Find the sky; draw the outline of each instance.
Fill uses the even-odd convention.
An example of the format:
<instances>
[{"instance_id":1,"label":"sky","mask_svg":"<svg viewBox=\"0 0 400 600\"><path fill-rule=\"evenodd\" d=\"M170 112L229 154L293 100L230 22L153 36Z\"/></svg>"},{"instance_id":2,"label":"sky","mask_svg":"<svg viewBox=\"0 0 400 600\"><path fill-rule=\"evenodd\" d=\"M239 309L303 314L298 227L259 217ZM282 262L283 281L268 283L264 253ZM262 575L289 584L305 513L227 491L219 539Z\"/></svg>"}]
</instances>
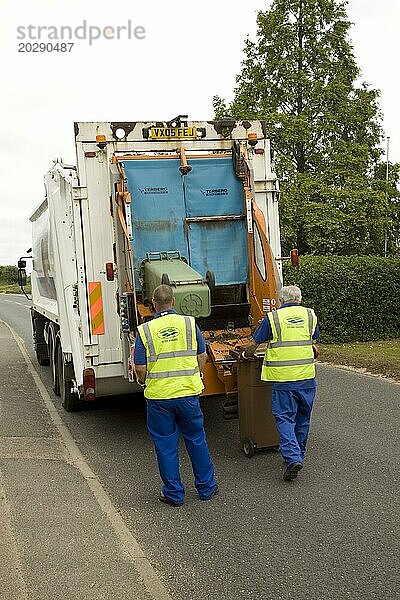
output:
<instances>
[{"instance_id":1,"label":"sky","mask_svg":"<svg viewBox=\"0 0 400 600\"><path fill-rule=\"evenodd\" d=\"M179 114L188 114L190 120L207 120L213 117L212 98L216 93L229 101L232 97L236 76L240 69L244 40L248 36L255 38L257 10L269 10L271 0L204 0L200 3L177 0L150 0L140 3L124 0L113 3L99 0L2 0L0 11L0 49L2 58L0 106L0 265L15 264L31 245L31 227L29 216L44 197L43 177L57 156L70 165L75 163L73 121L129 121L168 120ZM398 75L393 66L393 58L398 56L398 34L400 22L400 3L396 0L349 0L347 10L352 26L350 36L362 81L381 91L380 106L383 116L385 158L389 135L389 161L400 162L400 137L395 134L398 124ZM19 44L39 42L27 36L38 36L38 27L79 27L85 22L87 35L92 26L92 38L97 35L95 27L113 27L105 32L109 39L76 40L70 52L19 52ZM41 36L54 35L54 30L41 29ZM129 20L132 38L127 40ZM118 26L120 39L115 39Z\"/></svg>"}]
</instances>

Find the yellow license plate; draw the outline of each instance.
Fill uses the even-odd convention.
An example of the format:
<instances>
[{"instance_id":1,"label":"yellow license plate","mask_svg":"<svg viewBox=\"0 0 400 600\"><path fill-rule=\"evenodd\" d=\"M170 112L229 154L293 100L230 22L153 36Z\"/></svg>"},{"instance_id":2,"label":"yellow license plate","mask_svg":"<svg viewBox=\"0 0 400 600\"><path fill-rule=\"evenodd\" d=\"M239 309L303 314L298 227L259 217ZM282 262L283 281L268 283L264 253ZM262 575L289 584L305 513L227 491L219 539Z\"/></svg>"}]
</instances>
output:
<instances>
[{"instance_id":1,"label":"yellow license plate","mask_svg":"<svg viewBox=\"0 0 400 600\"><path fill-rule=\"evenodd\" d=\"M179 139L186 138L190 139L197 138L197 127L178 127L174 128L156 127L152 127L151 130L151 138L160 140Z\"/></svg>"}]
</instances>

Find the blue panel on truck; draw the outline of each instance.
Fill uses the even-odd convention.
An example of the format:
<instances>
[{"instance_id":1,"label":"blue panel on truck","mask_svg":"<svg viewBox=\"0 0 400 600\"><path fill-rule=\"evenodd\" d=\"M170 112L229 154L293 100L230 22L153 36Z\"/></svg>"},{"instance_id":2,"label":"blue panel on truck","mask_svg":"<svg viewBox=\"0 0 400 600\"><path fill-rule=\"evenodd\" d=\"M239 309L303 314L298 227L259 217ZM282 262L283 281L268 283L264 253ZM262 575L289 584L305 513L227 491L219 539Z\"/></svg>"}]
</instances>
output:
<instances>
[{"instance_id":1,"label":"blue panel on truck","mask_svg":"<svg viewBox=\"0 0 400 600\"><path fill-rule=\"evenodd\" d=\"M189 159L188 162L192 168L185 181L186 201L186 210L189 217L200 216L229 215L237 215L244 214L244 194L242 182L235 176L232 165L232 158Z\"/></svg>"},{"instance_id":2,"label":"blue panel on truck","mask_svg":"<svg viewBox=\"0 0 400 600\"><path fill-rule=\"evenodd\" d=\"M243 220L224 220L190 223L189 235L190 257L191 266L204 276L207 270L213 270L217 285L225 285L241 283L246 283L248 275L248 267L246 229L246 225L244 217L244 191L242 183L235 175L232 166L232 158L228 158L192 159L188 161L192 168L191 172L185 177L185 194L186 212L188 217L211 216L243 216Z\"/></svg>"},{"instance_id":3,"label":"blue panel on truck","mask_svg":"<svg viewBox=\"0 0 400 600\"><path fill-rule=\"evenodd\" d=\"M244 215L244 195L242 183L236 178L232 166L232 159L228 158L210 158L188 159L192 169L184 178L179 171L180 159L131 160L123 162L127 180L127 186L131 196L131 206L135 268L138 269L147 252L180 251L181 255L188 259L190 265L204 277L207 270L214 271L217 285L225 285L243 283L247 282L248 268L246 230ZM207 217L220 216L220 220L184 223L186 218ZM243 216L241 220L225 220L223 216Z\"/></svg>"},{"instance_id":4,"label":"blue panel on truck","mask_svg":"<svg viewBox=\"0 0 400 600\"><path fill-rule=\"evenodd\" d=\"M188 257L188 249L184 234L184 225L185 212L182 179L179 169L180 159L157 159L153 160L135 160L123 162L127 181L127 186L131 196L131 209L133 233L133 251L136 269L148 252L172 251L179 250L183 256Z\"/></svg>"},{"instance_id":5,"label":"blue panel on truck","mask_svg":"<svg viewBox=\"0 0 400 600\"><path fill-rule=\"evenodd\" d=\"M190 223L190 234L191 266L204 276L207 270L214 271L216 285L226 285L242 283L246 283L248 271L246 237L242 222L227 221L222 224L219 222L203 224Z\"/></svg>"}]
</instances>

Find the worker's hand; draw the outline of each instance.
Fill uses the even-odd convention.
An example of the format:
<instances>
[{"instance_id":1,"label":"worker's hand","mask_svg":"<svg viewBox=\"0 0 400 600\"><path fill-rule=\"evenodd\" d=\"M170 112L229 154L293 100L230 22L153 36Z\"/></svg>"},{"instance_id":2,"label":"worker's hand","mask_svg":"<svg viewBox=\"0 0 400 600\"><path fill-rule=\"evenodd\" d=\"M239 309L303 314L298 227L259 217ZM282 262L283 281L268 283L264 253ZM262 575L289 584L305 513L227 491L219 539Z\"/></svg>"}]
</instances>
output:
<instances>
[{"instance_id":1,"label":"worker's hand","mask_svg":"<svg viewBox=\"0 0 400 600\"><path fill-rule=\"evenodd\" d=\"M134 382L140 386L143 390L145 389L146 385L145 381L140 380L136 373L134 374L136 375L134 381Z\"/></svg>"},{"instance_id":2,"label":"worker's hand","mask_svg":"<svg viewBox=\"0 0 400 600\"><path fill-rule=\"evenodd\" d=\"M145 387L145 383L147 370L146 365L138 365L132 364L136 378L136 382L143 388Z\"/></svg>"},{"instance_id":3,"label":"worker's hand","mask_svg":"<svg viewBox=\"0 0 400 600\"><path fill-rule=\"evenodd\" d=\"M312 347L313 348L314 360L317 360L319 356L319 350L317 345L315 344L313 344Z\"/></svg>"},{"instance_id":4,"label":"worker's hand","mask_svg":"<svg viewBox=\"0 0 400 600\"><path fill-rule=\"evenodd\" d=\"M242 361L246 361L244 362L251 361L255 361L256 359L256 358L253 354L251 355L246 355L244 350L243 350L239 356L239 360Z\"/></svg>"}]
</instances>

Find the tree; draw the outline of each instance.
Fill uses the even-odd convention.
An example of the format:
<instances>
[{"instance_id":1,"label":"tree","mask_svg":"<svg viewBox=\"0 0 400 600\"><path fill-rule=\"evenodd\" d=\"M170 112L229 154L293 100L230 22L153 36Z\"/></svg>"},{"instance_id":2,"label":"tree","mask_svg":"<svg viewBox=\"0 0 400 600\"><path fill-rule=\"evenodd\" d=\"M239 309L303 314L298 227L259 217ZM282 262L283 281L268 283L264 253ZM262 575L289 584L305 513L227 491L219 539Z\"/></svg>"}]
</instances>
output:
<instances>
[{"instance_id":1,"label":"tree","mask_svg":"<svg viewBox=\"0 0 400 600\"><path fill-rule=\"evenodd\" d=\"M356 85L359 72L348 37L350 24L346 14L346 1L330 0L273 0L270 10L258 13L257 41L246 40L241 72L237 75L233 101L228 105L218 96L213 97L216 118L229 114L237 118L264 119L276 154L276 165L281 184L281 211L282 239L284 250L296 245L302 253L327 253L350 254L378 253L382 251L385 226L385 194L374 183L374 173L382 152L379 147L382 135L381 120L378 104L379 91L368 88L367 84Z\"/></svg>"},{"instance_id":2,"label":"tree","mask_svg":"<svg viewBox=\"0 0 400 600\"><path fill-rule=\"evenodd\" d=\"M400 163L393 163L379 162L376 166L374 174L374 187L385 195L385 236L387 248L388 255L400 255L400 193L399 189L400 181Z\"/></svg>"}]
</instances>

